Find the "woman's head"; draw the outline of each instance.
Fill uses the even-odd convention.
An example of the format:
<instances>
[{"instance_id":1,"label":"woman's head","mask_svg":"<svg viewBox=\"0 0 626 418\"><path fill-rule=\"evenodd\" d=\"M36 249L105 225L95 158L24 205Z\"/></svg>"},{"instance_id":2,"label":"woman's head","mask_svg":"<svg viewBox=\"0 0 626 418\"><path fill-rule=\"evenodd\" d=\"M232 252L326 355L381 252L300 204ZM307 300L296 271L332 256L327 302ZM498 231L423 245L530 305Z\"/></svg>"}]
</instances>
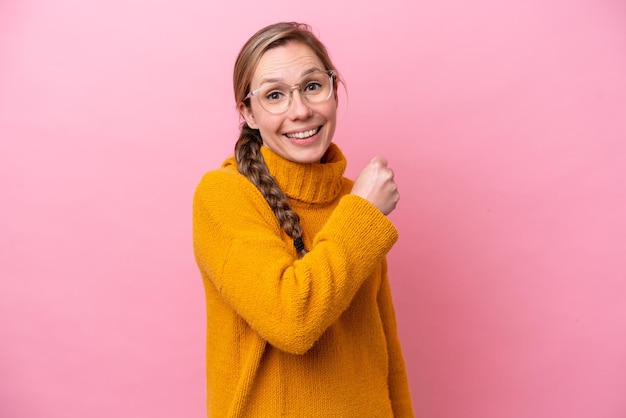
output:
<instances>
[{"instance_id":1,"label":"woman's head","mask_svg":"<svg viewBox=\"0 0 626 418\"><path fill-rule=\"evenodd\" d=\"M283 157L292 161L304 163L319 162L330 145L335 130L337 103L336 88L337 72L328 55L326 48L310 31L308 26L295 23L279 23L265 28L258 32L244 45L235 64L234 77L234 88L239 110L250 128L258 130L264 145ZM280 102L284 106L275 106Z\"/></svg>"}]
</instances>

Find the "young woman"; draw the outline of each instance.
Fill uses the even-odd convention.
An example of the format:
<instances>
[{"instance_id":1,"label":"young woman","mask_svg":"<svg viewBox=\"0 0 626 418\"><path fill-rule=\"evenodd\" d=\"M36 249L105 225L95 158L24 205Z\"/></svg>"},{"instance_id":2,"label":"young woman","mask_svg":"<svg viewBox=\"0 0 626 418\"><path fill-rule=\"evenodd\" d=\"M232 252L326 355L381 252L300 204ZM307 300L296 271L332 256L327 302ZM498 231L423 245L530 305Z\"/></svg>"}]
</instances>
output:
<instances>
[{"instance_id":1,"label":"young woman","mask_svg":"<svg viewBox=\"0 0 626 418\"><path fill-rule=\"evenodd\" d=\"M227 159L220 169L205 174L196 190L193 209L193 232L195 256L204 281L207 305L207 409L210 417L413 417L412 406L400 344L397 335L385 256L397 239L397 231L386 215L394 210L399 197L393 174L383 157L374 158L354 182L343 177L347 160L332 141L336 124L338 71L330 60L326 49L303 23L279 23L260 30L242 48L234 68L235 101L244 120L233 157Z\"/></svg>"}]
</instances>

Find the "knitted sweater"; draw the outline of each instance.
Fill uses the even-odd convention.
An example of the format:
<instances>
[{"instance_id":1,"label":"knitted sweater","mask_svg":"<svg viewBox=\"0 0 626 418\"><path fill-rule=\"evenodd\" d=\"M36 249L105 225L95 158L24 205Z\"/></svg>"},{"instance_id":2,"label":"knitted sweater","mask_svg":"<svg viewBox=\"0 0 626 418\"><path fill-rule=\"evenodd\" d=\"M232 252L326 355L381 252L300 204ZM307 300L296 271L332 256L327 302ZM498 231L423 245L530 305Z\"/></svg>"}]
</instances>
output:
<instances>
[{"instance_id":1,"label":"knitted sweater","mask_svg":"<svg viewBox=\"0 0 626 418\"><path fill-rule=\"evenodd\" d=\"M220 169L206 173L196 189L193 210L193 233L195 257L204 281L207 309L207 405L209 417L334 417L357 418L412 417L413 413L404 363L398 338L387 273L385 256L397 239L396 229L386 216L366 200L350 193L353 183L342 176L347 162L339 149L332 143L323 163L303 164L287 161L264 146L261 151L268 167L300 217L307 254L299 259L292 241L281 229L271 209L255 186L238 172L234 158L227 159Z\"/></svg>"}]
</instances>

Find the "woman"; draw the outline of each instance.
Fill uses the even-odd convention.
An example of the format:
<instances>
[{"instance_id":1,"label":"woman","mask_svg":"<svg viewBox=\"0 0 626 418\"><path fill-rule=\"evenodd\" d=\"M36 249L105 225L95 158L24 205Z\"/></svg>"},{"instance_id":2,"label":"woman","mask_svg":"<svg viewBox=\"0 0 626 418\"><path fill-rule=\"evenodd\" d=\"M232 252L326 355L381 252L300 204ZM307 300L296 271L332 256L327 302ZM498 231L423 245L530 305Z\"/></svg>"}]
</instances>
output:
<instances>
[{"instance_id":1,"label":"woman","mask_svg":"<svg viewBox=\"0 0 626 418\"><path fill-rule=\"evenodd\" d=\"M392 173L383 157L374 158L354 182L342 177L347 163L339 148L332 143L336 122L338 73L325 48L305 24L279 23L260 30L242 48L234 68L234 95L244 121L234 156L226 160L220 169L207 173L198 185L194 199L193 226L195 256L204 281L207 304L207 349L208 415L212 417L413 417L412 407L390 293L385 256L397 239L397 231L386 215L394 210L399 197Z\"/></svg>"}]
</instances>

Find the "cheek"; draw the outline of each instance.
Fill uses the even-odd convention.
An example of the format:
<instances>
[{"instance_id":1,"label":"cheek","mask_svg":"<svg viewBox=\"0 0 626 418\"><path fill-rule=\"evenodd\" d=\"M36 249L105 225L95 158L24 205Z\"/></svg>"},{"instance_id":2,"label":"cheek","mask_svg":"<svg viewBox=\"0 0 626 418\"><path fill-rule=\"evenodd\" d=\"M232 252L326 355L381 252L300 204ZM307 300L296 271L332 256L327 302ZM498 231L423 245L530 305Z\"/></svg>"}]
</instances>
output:
<instances>
[{"instance_id":1,"label":"cheek","mask_svg":"<svg viewBox=\"0 0 626 418\"><path fill-rule=\"evenodd\" d=\"M334 102L329 107L325 113L326 118L329 122L333 123L336 121L337 109L337 104L338 103Z\"/></svg>"},{"instance_id":2,"label":"cheek","mask_svg":"<svg viewBox=\"0 0 626 418\"><path fill-rule=\"evenodd\" d=\"M282 123L282 118L274 117L270 115L264 115L256 119L258 128L262 132L266 133L270 135L276 134L276 132L280 130L280 127Z\"/></svg>"}]
</instances>

